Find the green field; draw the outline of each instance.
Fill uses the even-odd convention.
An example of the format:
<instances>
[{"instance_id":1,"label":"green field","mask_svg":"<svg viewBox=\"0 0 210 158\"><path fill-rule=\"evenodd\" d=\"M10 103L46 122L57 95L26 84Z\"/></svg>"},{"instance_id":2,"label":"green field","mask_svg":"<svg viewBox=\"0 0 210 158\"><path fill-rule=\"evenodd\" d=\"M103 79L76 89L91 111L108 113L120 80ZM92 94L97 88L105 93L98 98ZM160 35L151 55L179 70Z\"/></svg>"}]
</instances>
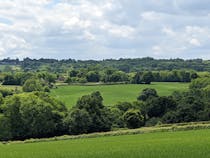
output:
<instances>
[{"instance_id":1,"label":"green field","mask_svg":"<svg viewBox=\"0 0 210 158\"><path fill-rule=\"evenodd\" d=\"M18 90L22 91L22 87L21 86L11 85L0 85L0 89L1 87L4 88L11 90Z\"/></svg>"},{"instance_id":2,"label":"green field","mask_svg":"<svg viewBox=\"0 0 210 158\"><path fill-rule=\"evenodd\" d=\"M88 94L94 91L100 91L104 99L104 104L107 105L113 105L120 101L135 101L140 92L145 88L155 88L160 96L167 95L165 96L172 94L172 92L177 91L182 91L187 90L189 84L187 83L172 83L166 82L168 83L159 82L161 83L153 83L150 85L145 85L143 84L139 85L131 84L111 85L105 85L85 86L74 85L66 86L58 86L58 88L51 91L51 95L60 100L64 102L68 107L72 107L81 96Z\"/></svg>"},{"instance_id":3,"label":"green field","mask_svg":"<svg viewBox=\"0 0 210 158\"><path fill-rule=\"evenodd\" d=\"M112 136L93 138L87 138L71 140L66 140L49 142L45 142L22 144L14 144L0 145L0 157L3 158L69 158L133 158L176 158L206 158L210 157L210 132L209 128L204 130L193 130L189 131L169 132L163 132L142 134L134 135Z\"/></svg>"}]
</instances>

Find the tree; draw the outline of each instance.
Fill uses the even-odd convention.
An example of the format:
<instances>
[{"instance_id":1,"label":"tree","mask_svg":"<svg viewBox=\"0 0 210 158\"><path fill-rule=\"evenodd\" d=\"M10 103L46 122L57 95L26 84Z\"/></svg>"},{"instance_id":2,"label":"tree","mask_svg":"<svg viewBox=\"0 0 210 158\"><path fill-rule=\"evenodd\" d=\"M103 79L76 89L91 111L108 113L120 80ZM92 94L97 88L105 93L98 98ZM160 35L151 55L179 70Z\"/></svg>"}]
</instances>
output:
<instances>
[{"instance_id":1,"label":"tree","mask_svg":"<svg viewBox=\"0 0 210 158\"><path fill-rule=\"evenodd\" d=\"M190 82L191 81L191 77L190 74L191 76L190 72L182 71L180 72L181 78L181 82Z\"/></svg>"},{"instance_id":2,"label":"tree","mask_svg":"<svg viewBox=\"0 0 210 158\"><path fill-rule=\"evenodd\" d=\"M177 106L177 104L173 98L171 97L155 97L151 98L151 99L147 101L146 106L146 110L147 114L150 118L155 117L161 117L168 111L175 110Z\"/></svg>"},{"instance_id":3,"label":"tree","mask_svg":"<svg viewBox=\"0 0 210 158\"><path fill-rule=\"evenodd\" d=\"M30 79L26 80L26 81L23 86L23 91L26 92L41 91L43 91L43 86L39 80L35 79Z\"/></svg>"},{"instance_id":4,"label":"tree","mask_svg":"<svg viewBox=\"0 0 210 158\"><path fill-rule=\"evenodd\" d=\"M189 87L191 88L189 89L201 89L207 87L209 84L210 86L210 78L209 77L205 77L203 78L198 78L194 80L191 82Z\"/></svg>"},{"instance_id":5,"label":"tree","mask_svg":"<svg viewBox=\"0 0 210 158\"><path fill-rule=\"evenodd\" d=\"M76 77L79 72L76 70L71 70L69 74L69 77Z\"/></svg>"},{"instance_id":6,"label":"tree","mask_svg":"<svg viewBox=\"0 0 210 158\"><path fill-rule=\"evenodd\" d=\"M15 96L8 97L5 101L5 102L2 108L4 113L4 121L5 119L8 124L8 129L9 127L10 131L8 131L8 137L11 137L13 139L22 139L22 138L24 134L23 126L23 122L21 116L20 110L21 102L19 97L15 95Z\"/></svg>"},{"instance_id":7,"label":"tree","mask_svg":"<svg viewBox=\"0 0 210 158\"><path fill-rule=\"evenodd\" d=\"M142 82L144 82L146 84L150 84L153 80L153 76L152 72L144 72L142 78Z\"/></svg>"},{"instance_id":8,"label":"tree","mask_svg":"<svg viewBox=\"0 0 210 158\"><path fill-rule=\"evenodd\" d=\"M125 125L123 115L125 113L121 110L115 107L112 107L110 110L111 120L113 129L114 128L121 128L125 127Z\"/></svg>"},{"instance_id":9,"label":"tree","mask_svg":"<svg viewBox=\"0 0 210 158\"><path fill-rule=\"evenodd\" d=\"M87 74L86 78L88 82L99 82L100 78L99 74L97 72L93 71L89 71Z\"/></svg>"},{"instance_id":10,"label":"tree","mask_svg":"<svg viewBox=\"0 0 210 158\"><path fill-rule=\"evenodd\" d=\"M166 124L170 123L174 123L178 122L178 120L177 116L178 118L177 113L176 111L170 111L166 113L162 118L163 123L168 123Z\"/></svg>"},{"instance_id":11,"label":"tree","mask_svg":"<svg viewBox=\"0 0 210 158\"><path fill-rule=\"evenodd\" d=\"M192 78L190 79L197 79L199 77L197 73L196 72L192 72L190 77Z\"/></svg>"},{"instance_id":12,"label":"tree","mask_svg":"<svg viewBox=\"0 0 210 158\"><path fill-rule=\"evenodd\" d=\"M128 128L136 128L140 127L144 125L144 120L143 116L140 111L140 110L135 109L135 110L133 109L131 109L127 111L124 115L124 119L126 124Z\"/></svg>"},{"instance_id":13,"label":"tree","mask_svg":"<svg viewBox=\"0 0 210 158\"><path fill-rule=\"evenodd\" d=\"M11 128L9 122L9 121L5 116L1 114L0 117L0 140L5 141L10 140L12 137L11 132Z\"/></svg>"},{"instance_id":14,"label":"tree","mask_svg":"<svg viewBox=\"0 0 210 158\"><path fill-rule=\"evenodd\" d=\"M6 85L17 85L18 84L17 81L13 75L9 74L5 76L3 80L3 83L1 84Z\"/></svg>"},{"instance_id":15,"label":"tree","mask_svg":"<svg viewBox=\"0 0 210 158\"><path fill-rule=\"evenodd\" d=\"M83 96L78 100L76 105L75 108L81 110L86 110L89 115L91 119L91 124L89 127L88 133L92 132L109 131L111 128L112 123L111 122L111 118L109 109L108 109L102 104L103 99L100 93L101 92L93 92L92 94Z\"/></svg>"},{"instance_id":16,"label":"tree","mask_svg":"<svg viewBox=\"0 0 210 158\"><path fill-rule=\"evenodd\" d=\"M128 77L126 73L121 71L116 71L111 75L110 80L112 82L119 82L128 81Z\"/></svg>"},{"instance_id":17,"label":"tree","mask_svg":"<svg viewBox=\"0 0 210 158\"><path fill-rule=\"evenodd\" d=\"M59 135L64 134L63 118L65 117L66 110L63 106L50 97L41 92L41 94L35 93L26 93L28 94L23 93L23 94L14 95L6 98L5 102L3 105L3 115L4 113L3 121L7 121L7 129L10 129L7 132L9 137L14 140L18 139L35 138L47 137Z\"/></svg>"},{"instance_id":18,"label":"tree","mask_svg":"<svg viewBox=\"0 0 210 158\"><path fill-rule=\"evenodd\" d=\"M65 119L65 123L69 132L69 134L79 134L88 133L90 131L91 123L92 125L92 120L89 114L86 110L82 109L73 109L68 115Z\"/></svg>"},{"instance_id":19,"label":"tree","mask_svg":"<svg viewBox=\"0 0 210 158\"><path fill-rule=\"evenodd\" d=\"M143 90L137 99L138 100L140 100L145 101L151 97L157 97L158 95L156 90L151 88L145 88L147 89L143 89Z\"/></svg>"},{"instance_id":20,"label":"tree","mask_svg":"<svg viewBox=\"0 0 210 158\"><path fill-rule=\"evenodd\" d=\"M124 112L125 112L130 109L135 107L129 102L120 102L115 105L119 110L120 110Z\"/></svg>"},{"instance_id":21,"label":"tree","mask_svg":"<svg viewBox=\"0 0 210 158\"><path fill-rule=\"evenodd\" d=\"M45 72L41 72L36 75L37 76L39 80L43 80L47 83L46 84L50 86L53 82L54 84L56 79L57 78L55 74L53 74Z\"/></svg>"},{"instance_id":22,"label":"tree","mask_svg":"<svg viewBox=\"0 0 210 158\"><path fill-rule=\"evenodd\" d=\"M141 73L139 72L137 72L133 78L132 83L137 84L141 84L142 82L141 77Z\"/></svg>"},{"instance_id":23,"label":"tree","mask_svg":"<svg viewBox=\"0 0 210 158\"><path fill-rule=\"evenodd\" d=\"M4 98L5 97L11 95L15 92L7 88L1 87L0 88L0 92Z\"/></svg>"}]
</instances>

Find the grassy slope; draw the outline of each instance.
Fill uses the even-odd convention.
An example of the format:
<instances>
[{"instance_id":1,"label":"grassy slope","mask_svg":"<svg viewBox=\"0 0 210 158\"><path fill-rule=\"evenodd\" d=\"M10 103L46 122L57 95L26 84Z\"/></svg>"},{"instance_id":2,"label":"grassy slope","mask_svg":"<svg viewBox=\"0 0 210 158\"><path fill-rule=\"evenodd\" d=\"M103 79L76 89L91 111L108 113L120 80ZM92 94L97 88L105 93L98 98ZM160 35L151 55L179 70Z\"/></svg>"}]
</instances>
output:
<instances>
[{"instance_id":1,"label":"grassy slope","mask_svg":"<svg viewBox=\"0 0 210 158\"><path fill-rule=\"evenodd\" d=\"M111 105L115 104L120 101L135 101L139 93L145 88L154 88L158 91L159 95L170 95L173 91L178 90L179 90L183 91L187 89L189 84L179 83L153 83L150 85L136 85L132 84L122 85L107 85L87 86L78 86L74 85L68 86L60 86L56 89L52 90L51 95L64 102L68 107L72 107L76 103L77 99L83 95L89 94L90 93L94 91L99 91L101 92L104 99L104 104L107 105Z\"/></svg>"},{"instance_id":2,"label":"grassy slope","mask_svg":"<svg viewBox=\"0 0 210 158\"><path fill-rule=\"evenodd\" d=\"M193 158L203 158L210 157L210 152L209 148L210 144L210 132L209 128L204 130L193 130L189 131L169 132L164 132L152 133L133 135L113 136L107 137L89 138L70 140L37 143L21 144L0 145L0 157L5 158L67 158L98 158L96 157L105 158L109 157L114 158L175 158L173 157L186 158L188 157Z\"/></svg>"}]
</instances>

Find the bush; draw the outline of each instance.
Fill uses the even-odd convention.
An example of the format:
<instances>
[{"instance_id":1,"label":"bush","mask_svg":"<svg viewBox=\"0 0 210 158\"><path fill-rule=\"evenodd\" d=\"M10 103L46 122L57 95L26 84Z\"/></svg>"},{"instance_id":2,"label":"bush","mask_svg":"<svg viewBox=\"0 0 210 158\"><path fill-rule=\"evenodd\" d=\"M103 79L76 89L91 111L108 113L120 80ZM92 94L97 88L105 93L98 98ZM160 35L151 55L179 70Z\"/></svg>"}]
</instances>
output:
<instances>
[{"instance_id":1,"label":"bush","mask_svg":"<svg viewBox=\"0 0 210 158\"><path fill-rule=\"evenodd\" d=\"M145 101L151 97L157 97L158 95L156 90L151 88L147 88L143 90L140 95L137 99L137 100L144 101Z\"/></svg>"},{"instance_id":2,"label":"bush","mask_svg":"<svg viewBox=\"0 0 210 158\"><path fill-rule=\"evenodd\" d=\"M124 112L125 112L130 109L134 107L133 106L131 103L127 102L120 102L116 104L115 107Z\"/></svg>"},{"instance_id":3,"label":"bush","mask_svg":"<svg viewBox=\"0 0 210 158\"><path fill-rule=\"evenodd\" d=\"M41 91L43 91L43 86L39 80L35 79L30 79L26 80L26 81L23 86L23 91L26 92Z\"/></svg>"},{"instance_id":4,"label":"bush","mask_svg":"<svg viewBox=\"0 0 210 158\"><path fill-rule=\"evenodd\" d=\"M137 110L131 109L127 111L124 115L124 120L128 128L136 128L140 127L144 125L144 118L140 111L141 110Z\"/></svg>"},{"instance_id":5,"label":"bush","mask_svg":"<svg viewBox=\"0 0 210 158\"><path fill-rule=\"evenodd\" d=\"M160 123L161 121L161 119L156 117L153 117L148 120L146 122L145 126L150 127L150 126L154 126Z\"/></svg>"},{"instance_id":6,"label":"bush","mask_svg":"<svg viewBox=\"0 0 210 158\"><path fill-rule=\"evenodd\" d=\"M171 112L168 112L162 117L163 123L176 123L178 121L177 118L177 113L173 111L169 111Z\"/></svg>"},{"instance_id":7,"label":"bush","mask_svg":"<svg viewBox=\"0 0 210 158\"><path fill-rule=\"evenodd\" d=\"M0 88L0 92L4 98L5 97L13 94L13 91L9 89L1 87Z\"/></svg>"}]
</instances>

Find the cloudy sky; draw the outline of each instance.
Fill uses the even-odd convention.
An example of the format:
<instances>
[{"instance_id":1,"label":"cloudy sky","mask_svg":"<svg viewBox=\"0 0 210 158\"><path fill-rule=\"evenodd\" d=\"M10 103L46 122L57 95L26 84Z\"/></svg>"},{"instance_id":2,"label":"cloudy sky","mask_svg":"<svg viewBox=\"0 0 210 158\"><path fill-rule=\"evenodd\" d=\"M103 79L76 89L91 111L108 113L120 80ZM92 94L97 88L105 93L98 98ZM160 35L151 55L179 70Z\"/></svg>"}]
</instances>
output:
<instances>
[{"instance_id":1,"label":"cloudy sky","mask_svg":"<svg viewBox=\"0 0 210 158\"><path fill-rule=\"evenodd\" d=\"M37 58L54 58L61 59L65 58L84 59L126 58L132 58L150 56L156 58L199 58L210 59L210 0L0 0L0 58L10 57L13 58L22 58L26 57Z\"/></svg>"}]
</instances>

